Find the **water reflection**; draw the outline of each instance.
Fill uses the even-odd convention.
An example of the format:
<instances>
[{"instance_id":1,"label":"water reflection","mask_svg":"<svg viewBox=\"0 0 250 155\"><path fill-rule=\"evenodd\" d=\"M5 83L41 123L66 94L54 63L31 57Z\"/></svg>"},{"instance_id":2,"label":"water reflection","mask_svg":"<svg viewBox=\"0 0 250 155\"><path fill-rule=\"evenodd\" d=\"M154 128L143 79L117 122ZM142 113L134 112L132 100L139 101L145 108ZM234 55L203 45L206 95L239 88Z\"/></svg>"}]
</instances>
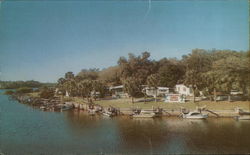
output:
<instances>
[{"instance_id":1,"label":"water reflection","mask_svg":"<svg viewBox=\"0 0 250 155\"><path fill-rule=\"evenodd\" d=\"M168 117L160 119L134 119L127 117L121 117L109 118L101 116L89 116L86 112L70 111L61 113L43 112L22 104L8 100L6 96L0 95L1 122L0 127L1 131L0 138L0 150L6 154L82 154L98 154L102 153L111 154L130 154L173 153L250 153L250 121L237 121L233 119L213 118L206 120L192 120Z\"/></svg>"},{"instance_id":2,"label":"water reflection","mask_svg":"<svg viewBox=\"0 0 250 155\"><path fill-rule=\"evenodd\" d=\"M120 135L122 138L124 146L123 145L124 149L140 150L140 151L144 150L145 151L151 151L158 150L158 148L165 144L170 138L170 136L167 130L164 130L164 124L159 123L162 121L155 119L131 119L127 118L129 119L124 119L118 123L119 131Z\"/></svg>"},{"instance_id":3,"label":"water reflection","mask_svg":"<svg viewBox=\"0 0 250 155\"><path fill-rule=\"evenodd\" d=\"M113 151L125 152L136 153L134 152L147 153L151 152L154 153L160 153L164 152L171 153L198 153L202 152L213 153L238 153L236 152L244 153L250 151L248 147L250 143L250 139L248 138L250 129L250 121L236 121L233 119L222 119L194 120L175 118L170 118L154 119L148 118L144 119L140 118L134 119L127 117L119 117L111 119L106 119L101 116L89 116L85 113L72 112L67 115L69 120L68 122L75 132L78 132L83 135L90 132L96 132L99 130L110 130L116 138L113 137L113 140L118 140L115 142L109 137L109 143L114 143L117 148Z\"/></svg>"}]
</instances>

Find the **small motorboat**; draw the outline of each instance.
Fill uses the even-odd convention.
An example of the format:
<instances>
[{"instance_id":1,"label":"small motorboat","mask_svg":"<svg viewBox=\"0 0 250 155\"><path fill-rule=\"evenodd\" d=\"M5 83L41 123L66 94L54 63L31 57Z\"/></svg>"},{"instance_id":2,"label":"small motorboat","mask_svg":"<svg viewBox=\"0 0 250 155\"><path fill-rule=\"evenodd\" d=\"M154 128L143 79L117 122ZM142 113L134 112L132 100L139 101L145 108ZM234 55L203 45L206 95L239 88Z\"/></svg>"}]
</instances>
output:
<instances>
[{"instance_id":1,"label":"small motorboat","mask_svg":"<svg viewBox=\"0 0 250 155\"><path fill-rule=\"evenodd\" d=\"M116 116L119 114L119 110L111 106L110 107L103 111L102 113L103 115L111 117ZM99 108L99 110L97 111L103 110Z\"/></svg>"},{"instance_id":2,"label":"small motorboat","mask_svg":"<svg viewBox=\"0 0 250 155\"><path fill-rule=\"evenodd\" d=\"M190 112L186 114L183 113L182 116L183 118L194 119L204 119L208 118L208 114L203 114L200 112Z\"/></svg>"},{"instance_id":3,"label":"small motorboat","mask_svg":"<svg viewBox=\"0 0 250 155\"><path fill-rule=\"evenodd\" d=\"M96 113L95 109L89 109L88 112L89 115L94 116Z\"/></svg>"},{"instance_id":4,"label":"small motorboat","mask_svg":"<svg viewBox=\"0 0 250 155\"><path fill-rule=\"evenodd\" d=\"M68 102L67 102L64 104L59 105L61 106L61 111L64 111L69 110L75 107L74 106L72 103Z\"/></svg>"},{"instance_id":5,"label":"small motorboat","mask_svg":"<svg viewBox=\"0 0 250 155\"><path fill-rule=\"evenodd\" d=\"M73 108L73 106L65 105L66 106L62 106L61 111L64 111L69 110Z\"/></svg>"},{"instance_id":6,"label":"small motorboat","mask_svg":"<svg viewBox=\"0 0 250 155\"><path fill-rule=\"evenodd\" d=\"M239 114L239 116L236 116L236 119L239 120L250 120L250 112L247 112L239 108L236 108L236 110Z\"/></svg>"},{"instance_id":7,"label":"small motorboat","mask_svg":"<svg viewBox=\"0 0 250 155\"><path fill-rule=\"evenodd\" d=\"M40 109L44 111L46 110L46 107L45 106L41 106Z\"/></svg>"},{"instance_id":8,"label":"small motorboat","mask_svg":"<svg viewBox=\"0 0 250 155\"><path fill-rule=\"evenodd\" d=\"M152 111L154 112L156 117L161 117L163 114L163 109L161 108L157 108Z\"/></svg>"},{"instance_id":9,"label":"small motorboat","mask_svg":"<svg viewBox=\"0 0 250 155\"><path fill-rule=\"evenodd\" d=\"M105 116L112 117L116 115L112 112L110 111L104 111L102 114Z\"/></svg>"},{"instance_id":10,"label":"small motorboat","mask_svg":"<svg viewBox=\"0 0 250 155\"><path fill-rule=\"evenodd\" d=\"M236 119L239 120L250 120L250 115L239 115L241 116L236 116Z\"/></svg>"},{"instance_id":11,"label":"small motorboat","mask_svg":"<svg viewBox=\"0 0 250 155\"><path fill-rule=\"evenodd\" d=\"M136 113L131 116L134 118L153 118L157 115L153 112L147 111L142 111L144 110L140 111L140 113Z\"/></svg>"},{"instance_id":12,"label":"small motorboat","mask_svg":"<svg viewBox=\"0 0 250 155\"><path fill-rule=\"evenodd\" d=\"M245 111L239 108L236 108L236 110L239 114L240 115L250 115L250 112Z\"/></svg>"}]
</instances>

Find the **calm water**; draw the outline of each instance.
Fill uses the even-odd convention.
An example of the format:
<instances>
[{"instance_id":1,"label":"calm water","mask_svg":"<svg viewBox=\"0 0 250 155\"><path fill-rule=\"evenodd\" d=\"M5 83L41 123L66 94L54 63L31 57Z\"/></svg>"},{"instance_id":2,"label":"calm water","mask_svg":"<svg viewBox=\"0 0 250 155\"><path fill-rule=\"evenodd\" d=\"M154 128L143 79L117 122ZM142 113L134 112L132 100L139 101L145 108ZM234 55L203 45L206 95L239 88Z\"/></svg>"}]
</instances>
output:
<instances>
[{"instance_id":1,"label":"calm water","mask_svg":"<svg viewBox=\"0 0 250 155\"><path fill-rule=\"evenodd\" d=\"M9 100L7 96L0 94L0 152L7 154L16 154L20 155L25 154L61 154L99 154L103 153L108 154L143 154L166 153L250 153L250 121L236 121L232 119L209 119L205 121L200 120L192 121L175 118L153 119L144 119L114 118L94 117L88 116L84 113L70 112L57 113L53 112L43 112L18 102Z\"/></svg>"}]
</instances>

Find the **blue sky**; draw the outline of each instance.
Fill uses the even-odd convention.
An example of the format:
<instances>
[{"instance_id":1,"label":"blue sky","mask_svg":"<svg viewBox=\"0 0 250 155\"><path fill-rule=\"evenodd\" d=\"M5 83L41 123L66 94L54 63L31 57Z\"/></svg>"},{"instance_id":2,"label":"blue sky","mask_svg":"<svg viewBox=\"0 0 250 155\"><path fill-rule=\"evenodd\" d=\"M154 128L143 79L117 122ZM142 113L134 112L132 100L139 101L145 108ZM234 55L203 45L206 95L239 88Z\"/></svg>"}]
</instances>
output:
<instances>
[{"instance_id":1,"label":"blue sky","mask_svg":"<svg viewBox=\"0 0 250 155\"><path fill-rule=\"evenodd\" d=\"M84 68L104 68L115 65L120 56L127 56L128 52L139 54L144 51L150 51L152 59L157 60L164 57L174 57L181 58L182 55L187 54L194 48L244 50L248 49L248 0L204 0L200 1L192 0L188 0L150 1L145 0L137 1L117 1L113 0L85 1L10 1L6 0L0 4L0 80L37 80L45 82L54 82L68 71L78 72Z\"/></svg>"}]
</instances>

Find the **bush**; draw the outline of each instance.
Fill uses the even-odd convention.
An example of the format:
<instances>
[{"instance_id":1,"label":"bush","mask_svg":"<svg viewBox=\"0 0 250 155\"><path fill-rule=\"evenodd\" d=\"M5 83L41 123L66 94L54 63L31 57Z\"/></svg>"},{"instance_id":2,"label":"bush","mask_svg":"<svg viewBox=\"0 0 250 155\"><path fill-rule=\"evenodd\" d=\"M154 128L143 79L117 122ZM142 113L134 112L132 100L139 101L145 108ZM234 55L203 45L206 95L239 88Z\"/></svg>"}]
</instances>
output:
<instances>
[{"instance_id":1,"label":"bush","mask_svg":"<svg viewBox=\"0 0 250 155\"><path fill-rule=\"evenodd\" d=\"M52 89L45 88L43 89L42 89L40 93L40 97L43 98L48 99L54 97L54 90Z\"/></svg>"},{"instance_id":2,"label":"bush","mask_svg":"<svg viewBox=\"0 0 250 155\"><path fill-rule=\"evenodd\" d=\"M10 90L8 90L3 93L6 95L10 95L14 94L14 91Z\"/></svg>"},{"instance_id":3,"label":"bush","mask_svg":"<svg viewBox=\"0 0 250 155\"><path fill-rule=\"evenodd\" d=\"M16 93L20 94L29 93L33 92L33 89L31 88L25 87L21 87L23 88L18 88L16 91Z\"/></svg>"}]
</instances>

